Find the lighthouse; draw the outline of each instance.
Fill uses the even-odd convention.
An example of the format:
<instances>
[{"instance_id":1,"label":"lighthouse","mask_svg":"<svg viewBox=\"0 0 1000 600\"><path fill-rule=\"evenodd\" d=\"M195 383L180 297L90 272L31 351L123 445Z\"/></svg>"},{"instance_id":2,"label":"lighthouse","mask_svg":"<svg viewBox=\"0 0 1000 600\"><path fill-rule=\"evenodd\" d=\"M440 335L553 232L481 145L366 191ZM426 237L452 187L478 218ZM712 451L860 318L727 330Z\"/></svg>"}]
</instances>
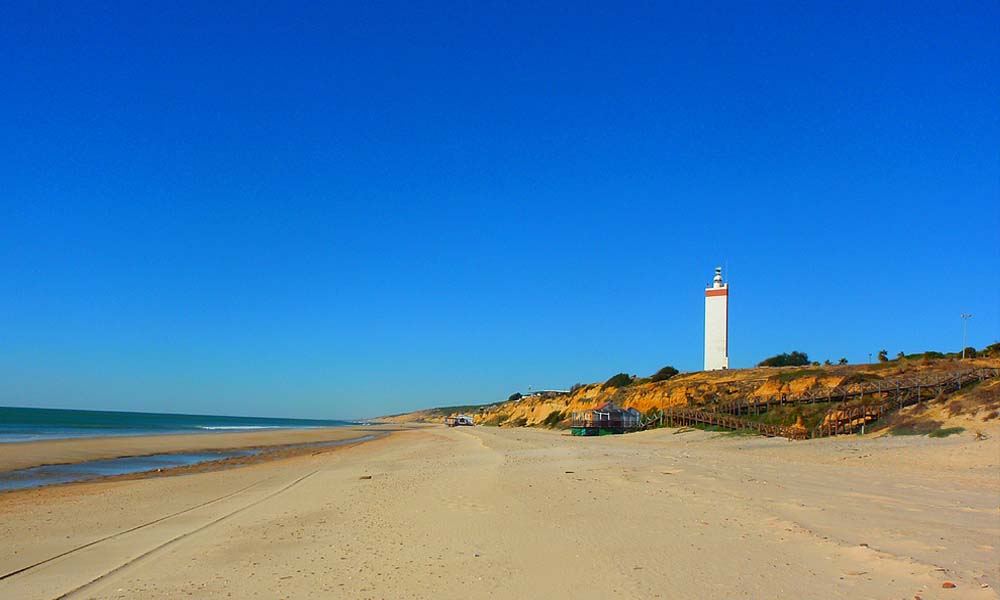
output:
<instances>
[{"instance_id":1,"label":"lighthouse","mask_svg":"<svg viewBox=\"0 0 1000 600\"><path fill-rule=\"evenodd\" d=\"M716 267L713 282L705 291L705 329L704 370L726 369L729 367L728 352L728 284L723 282L721 267Z\"/></svg>"}]
</instances>

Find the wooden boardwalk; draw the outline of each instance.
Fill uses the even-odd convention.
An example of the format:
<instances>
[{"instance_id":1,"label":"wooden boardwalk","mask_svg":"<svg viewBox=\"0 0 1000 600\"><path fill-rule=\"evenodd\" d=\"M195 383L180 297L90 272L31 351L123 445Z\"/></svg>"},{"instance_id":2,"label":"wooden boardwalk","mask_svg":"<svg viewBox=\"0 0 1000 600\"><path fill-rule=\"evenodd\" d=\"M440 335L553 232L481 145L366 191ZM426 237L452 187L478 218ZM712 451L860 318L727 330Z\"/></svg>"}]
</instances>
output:
<instances>
[{"instance_id":1,"label":"wooden boardwalk","mask_svg":"<svg viewBox=\"0 0 1000 600\"><path fill-rule=\"evenodd\" d=\"M716 406L713 411L690 408L670 408L665 411L664 418L668 425L708 425L734 430L745 430L772 437L780 436L795 439L852 433L871 421L881 419L886 413L952 392L973 383L1000 376L1000 368L977 368L940 374L933 374L888 380L851 382L843 385L816 389L792 396L750 397ZM740 415L757 416L774 408L819 403L839 404L831 410L822 424L810 432L801 427L764 424ZM848 401L860 401L860 404L847 405Z\"/></svg>"},{"instance_id":2,"label":"wooden boardwalk","mask_svg":"<svg viewBox=\"0 0 1000 600\"><path fill-rule=\"evenodd\" d=\"M682 408L670 408L665 411L665 418L668 426L709 425L737 431L748 431L771 437L788 437L792 439L802 439L806 437L804 428L802 434L798 434L790 427L761 423L750 419L729 415L724 413Z\"/></svg>"}]
</instances>

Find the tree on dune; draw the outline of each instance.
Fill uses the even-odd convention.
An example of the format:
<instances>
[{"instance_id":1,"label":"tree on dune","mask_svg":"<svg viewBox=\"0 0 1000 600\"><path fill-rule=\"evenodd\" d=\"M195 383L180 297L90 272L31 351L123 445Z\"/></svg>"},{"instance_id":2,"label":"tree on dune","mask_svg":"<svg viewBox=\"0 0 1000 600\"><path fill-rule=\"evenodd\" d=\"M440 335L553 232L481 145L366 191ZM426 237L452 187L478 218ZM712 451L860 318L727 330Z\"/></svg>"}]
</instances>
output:
<instances>
[{"instance_id":1,"label":"tree on dune","mask_svg":"<svg viewBox=\"0 0 1000 600\"><path fill-rule=\"evenodd\" d=\"M665 366L659 370L654 374L650 377L650 381L654 382L663 381L667 380L679 373L678 370L671 366Z\"/></svg>"},{"instance_id":2,"label":"tree on dune","mask_svg":"<svg viewBox=\"0 0 1000 600\"><path fill-rule=\"evenodd\" d=\"M766 359L757 364L760 366L779 367L788 366L805 366L810 365L810 361L806 353L795 351L789 353L783 353Z\"/></svg>"}]
</instances>

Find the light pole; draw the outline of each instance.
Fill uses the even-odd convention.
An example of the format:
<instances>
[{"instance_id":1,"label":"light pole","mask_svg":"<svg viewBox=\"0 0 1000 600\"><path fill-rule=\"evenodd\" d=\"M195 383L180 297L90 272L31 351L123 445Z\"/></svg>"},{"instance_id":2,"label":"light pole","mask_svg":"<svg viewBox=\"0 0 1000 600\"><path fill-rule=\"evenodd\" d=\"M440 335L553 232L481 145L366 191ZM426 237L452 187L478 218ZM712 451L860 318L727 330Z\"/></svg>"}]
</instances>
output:
<instances>
[{"instance_id":1,"label":"light pole","mask_svg":"<svg viewBox=\"0 0 1000 600\"><path fill-rule=\"evenodd\" d=\"M870 351L868 354L868 364L872 363L871 362L872 354Z\"/></svg>"},{"instance_id":2,"label":"light pole","mask_svg":"<svg viewBox=\"0 0 1000 600\"><path fill-rule=\"evenodd\" d=\"M972 317L972 314L968 313L962 313L961 317L963 321L963 340L962 357L963 361L966 357L966 353L965 351L967 344L967 325L968 319Z\"/></svg>"}]
</instances>

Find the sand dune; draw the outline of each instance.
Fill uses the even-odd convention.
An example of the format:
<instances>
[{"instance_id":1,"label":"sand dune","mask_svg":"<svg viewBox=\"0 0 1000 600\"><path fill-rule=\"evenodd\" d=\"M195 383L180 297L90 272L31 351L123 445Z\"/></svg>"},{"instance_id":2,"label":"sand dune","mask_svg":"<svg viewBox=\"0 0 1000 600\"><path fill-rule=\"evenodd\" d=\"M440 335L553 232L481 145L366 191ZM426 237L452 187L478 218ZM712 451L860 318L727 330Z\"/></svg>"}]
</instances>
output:
<instances>
[{"instance_id":1,"label":"sand dune","mask_svg":"<svg viewBox=\"0 0 1000 600\"><path fill-rule=\"evenodd\" d=\"M407 431L349 448L223 471L166 478L62 486L0 495L0 597L161 598L167 597L298 598L838 598L997 598L997 545L1000 541L1000 447L995 438L979 443L970 436L944 438L831 439L804 443L659 430L624 436L580 439L540 429L434 428Z\"/></svg>"}]
</instances>

